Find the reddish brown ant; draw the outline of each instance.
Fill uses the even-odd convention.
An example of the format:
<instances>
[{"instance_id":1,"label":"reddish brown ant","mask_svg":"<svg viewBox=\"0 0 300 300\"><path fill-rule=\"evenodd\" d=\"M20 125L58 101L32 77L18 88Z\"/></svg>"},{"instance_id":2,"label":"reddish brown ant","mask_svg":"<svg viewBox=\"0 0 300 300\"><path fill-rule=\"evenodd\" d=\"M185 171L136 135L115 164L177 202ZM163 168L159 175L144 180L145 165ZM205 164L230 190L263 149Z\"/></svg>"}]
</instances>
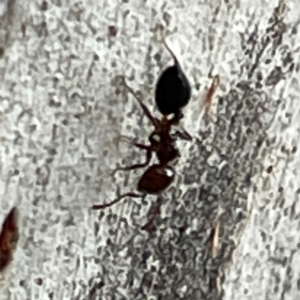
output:
<instances>
[{"instance_id":1,"label":"reddish brown ant","mask_svg":"<svg viewBox=\"0 0 300 300\"><path fill-rule=\"evenodd\" d=\"M19 236L17 222L17 210L15 207L10 210L3 223L2 230L0 234L0 271L3 271L9 264L12 259L13 251L15 248Z\"/></svg>"},{"instance_id":2,"label":"reddish brown ant","mask_svg":"<svg viewBox=\"0 0 300 300\"><path fill-rule=\"evenodd\" d=\"M178 124L183 117L182 108L188 104L191 96L190 85L178 62L174 54L164 42L167 49L170 53L174 60L174 65L165 69L160 76L156 85L155 98L156 105L163 116L161 120L153 116L144 103L140 100L132 89L127 84L123 76L122 79L123 84L135 98L138 101L139 105L154 127L154 129L148 138L151 145L146 145L136 142L132 144L138 148L146 151L146 162L129 166L116 168L114 172L121 170L126 171L133 170L145 167L149 165L153 152L157 156L158 163L149 166L139 180L137 186L137 190L140 194L131 192L121 195L116 199L108 203L93 205L91 209L103 209L112 206L127 197L141 197L146 194L158 195L156 203L153 211L153 215L149 220L141 229L148 230L153 229L153 222L156 215L159 214L162 202L161 193L167 189L173 181L176 173L170 163L180 156L179 150L173 145L177 138L188 140L192 140L191 136L184 130L180 132L178 130L171 134L172 127ZM173 113L173 117L168 117Z\"/></svg>"}]
</instances>

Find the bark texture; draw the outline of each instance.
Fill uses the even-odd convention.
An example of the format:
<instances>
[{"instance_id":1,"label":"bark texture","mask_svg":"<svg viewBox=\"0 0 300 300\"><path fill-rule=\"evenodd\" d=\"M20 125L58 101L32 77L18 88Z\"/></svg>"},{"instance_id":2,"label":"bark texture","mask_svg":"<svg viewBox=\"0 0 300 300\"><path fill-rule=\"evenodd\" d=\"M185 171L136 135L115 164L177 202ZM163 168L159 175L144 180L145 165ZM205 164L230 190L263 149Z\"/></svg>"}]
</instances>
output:
<instances>
[{"instance_id":1,"label":"bark texture","mask_svg":"<svg viewBox=\"0 0 300 300\"><path fill-rule=\"evenodd\" d=\"M0 89L1 111L0 218L2 222L12 207L17 207L19 214L19 240L10 265L0 276L0 299L137 300L149 299L224 300L300 300L300 213L299 194L300 166L299 143L300 117L299 10L297 1L236 0L232 1L157 0L143 1L138 0L120 1L23 0L15 2L0 19ZM167 43L176 54L192 85L192 99L184 112L183 126L193 137L193 143L179 142L181 157L176 167L176 181L165 194L157 232L150 234L139 230L146 220L155 197L128 199L102 212L90 210L91 205L114 199L118 193L132 192L142 171L109 175L116 165L143 161L145 153L137 151L127 143L116 141L121 133L145 143L152 128L132 96L120 84L119 76L125 76L129 85L140 94L144 102L158 116L153 99L155 82L162 69L171 63L171 58L161 41L160 29L165 27ZM203 113L203 100L215 74L220 75L220 85L207 115Z\"/></svg>"}]
</instances>

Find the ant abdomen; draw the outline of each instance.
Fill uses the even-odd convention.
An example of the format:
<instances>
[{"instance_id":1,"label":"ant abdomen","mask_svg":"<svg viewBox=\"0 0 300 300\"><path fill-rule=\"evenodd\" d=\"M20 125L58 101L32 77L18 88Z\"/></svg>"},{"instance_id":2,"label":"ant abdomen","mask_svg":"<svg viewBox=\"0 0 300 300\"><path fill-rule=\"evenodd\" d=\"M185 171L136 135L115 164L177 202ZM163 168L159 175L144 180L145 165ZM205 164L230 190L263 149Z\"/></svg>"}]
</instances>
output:
<instances>
[{"instance_id":1,"label":"ant abdomen","mask_svg":"<svg viewBox=\"0 0 300 300\"><path fill-rule=\"evenodd\" d=\"M174 169L172 167L168 166L163 167L160 165L156 164L149 167L142 176L139 181L138 184L137 188L140 192L150 194L158 194L160 193L169 187L169 185L173 182L175 175Z\"/></svg>"}]
</instances>

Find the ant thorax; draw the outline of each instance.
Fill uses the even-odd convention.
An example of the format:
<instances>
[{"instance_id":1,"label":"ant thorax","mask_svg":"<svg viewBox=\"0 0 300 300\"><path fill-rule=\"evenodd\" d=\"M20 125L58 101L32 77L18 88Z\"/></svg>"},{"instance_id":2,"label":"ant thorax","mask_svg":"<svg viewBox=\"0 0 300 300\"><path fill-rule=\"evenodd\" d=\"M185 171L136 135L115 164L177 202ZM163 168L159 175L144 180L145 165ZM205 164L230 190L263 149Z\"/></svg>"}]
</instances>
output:
<instances>
[{"instance_id":1,"label":"ant thorax","mask_svg":"<svg viewBox=\"0 0 300 300\"><path fill-rule=\"evenodd\" d=\"M149 140L151 144L153 150L156 154L158 160L161 165L166 165L173 161L180 156L178 149L176 148L174 144L175 140L170 134L170 129L169 124L165 124L169 127L167 129L165 125L157 129L149 136Z\"/></svg>"}]
</instances>

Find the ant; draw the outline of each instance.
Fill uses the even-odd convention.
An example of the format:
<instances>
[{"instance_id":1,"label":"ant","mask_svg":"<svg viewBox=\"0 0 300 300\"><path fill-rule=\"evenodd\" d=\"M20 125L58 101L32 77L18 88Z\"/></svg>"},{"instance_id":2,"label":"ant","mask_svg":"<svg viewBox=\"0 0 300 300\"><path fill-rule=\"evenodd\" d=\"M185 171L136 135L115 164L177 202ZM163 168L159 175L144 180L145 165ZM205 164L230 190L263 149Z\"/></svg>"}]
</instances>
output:
<instances>
[{"instance_id":1,"label":"ant","mask_svg":"<svg viewBox=\"0 0 300 300\"><path fill-rule=\"evenodd\" d=\"M2 229L0 235L0 272L4 270L9 264L12 259L13 251L15 247L18 240L19 236L17 221L17 210L14 206L8 214L5 219L3 223Z\"/></svg>"},{"instance_id":2,"label":"ant","mask_svg":"<svg viewBox=\"0 0 300 300\"><path fill-rule=\"evenodd\" d=\"M123 84L135 98L142 110L154 127L154 129L148 138L150 145L145 145L137 142L133 142L133 146L146 151L146 162L124 167L119 167L114 170L113 174L120 170L126 171L133 170L145 167L149 165L154 152L159 162L149 166L139 180L137 186L137 190L140 194L131 192L120 195L117 199L105 204L96 204L91 207L95 210L107 208L117 203L127 197L140 198L147 194L158 195L157 200L153 208L152 216L142 228L144 230L152 230L155 216L159 214L162 202L161 193L169 187L175 178L175 171L170 163L181 156L174 144L176 138L191 141L192 137L184 129L171 133L172 127L179 124L179 122L183 117L182 109L188 104L191 96L191 90L189 82L180 65L176 57L167 45L163 38L164 44L174 61L174 65L167 67L161 74L156 84L155 97L156 106L163 116L161 120L153 116L147 107L127 84L124 77L121 77ZM172 113L173 117L169 117Z\"/></svg>"}]
</instances>

